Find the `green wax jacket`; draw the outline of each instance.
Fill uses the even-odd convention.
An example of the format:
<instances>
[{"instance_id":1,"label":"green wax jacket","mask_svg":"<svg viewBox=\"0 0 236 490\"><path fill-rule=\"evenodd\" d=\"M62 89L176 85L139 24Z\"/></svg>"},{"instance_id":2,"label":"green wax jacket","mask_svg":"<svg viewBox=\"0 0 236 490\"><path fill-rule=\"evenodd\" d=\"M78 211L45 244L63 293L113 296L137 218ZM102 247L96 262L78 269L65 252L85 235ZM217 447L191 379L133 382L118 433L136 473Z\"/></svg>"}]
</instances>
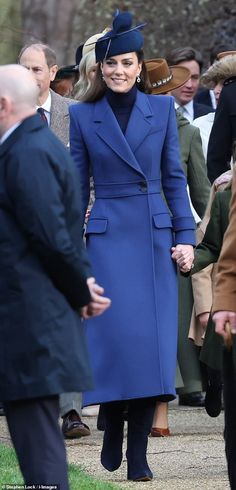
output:
<instances>
[{"instance_id":1,"label":"green wax jacket","mask_svg":"<svg viewBox=\"0 0 236 490\"><path fill-rule=\"evenodd\" d=\"M202 242L197 247L195 251L194 267L192 270L192 274L204 268L209 264L217 262L220 254L225 231L228 225L229 218L228 218L231 195L231 189L225 189L224 191L216 193L211 210L211 216ZM222 369L222 363L223 341L219 335L215 333L214 323L210 316L208 323L205 337L200 357L201 361L208 365L210 367L216 369ZM234 356L236 360L236 350L234 345Z\"/></svg>"}]
</instances>

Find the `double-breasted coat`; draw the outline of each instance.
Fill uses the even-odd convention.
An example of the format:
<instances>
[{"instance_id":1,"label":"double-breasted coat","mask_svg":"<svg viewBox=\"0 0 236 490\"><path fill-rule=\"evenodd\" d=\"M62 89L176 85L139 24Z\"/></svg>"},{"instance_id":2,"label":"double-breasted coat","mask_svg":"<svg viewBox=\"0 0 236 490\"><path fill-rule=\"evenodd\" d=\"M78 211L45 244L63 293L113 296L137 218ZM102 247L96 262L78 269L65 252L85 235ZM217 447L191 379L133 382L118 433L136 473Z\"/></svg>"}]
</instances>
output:
<instances>
[{"instance_id":1,"label":"double-breasted coat","mask_svg":"<svg viewBox=\"0 0 236 490\"><path fill-rule=\"evenodd\" d=\"M83 103L70 107L71 124L70 135L71 151L79 170L85 211L89 197L89 176L91 171L94 179L95 191L95 201L86 229L87 248L96 278L105 288L105 294L112 299L112 306L104 315L86 324L87 338L95 381L95 390L85 393L84 404L161 395L171 400L175 395L176 349L177 339L177 292L176 267L171 257L171 246L177 243L195 244L194 221L190 210L186 188L186 180L180 164L178 138L173 98L164 96L149 96L137 91L136 99L132 109L125 135L121 130L114 114L105 96L94 103ZM164 191L168 206L161 195Z\"/></svg>"},{"instance_id":2,"label":"double-breasted coat","mask_svg":"<svg viewBox=\"0 0 236 490\"><path fill-rule=\"evenodd\" d=\"M35 115L24 120L0 147L0 323L0 399L4 401L32 398L88 389L92 388L91 375L83 329L78 312L79 308L91 300L86 280L90 270L80 231L81 215L80 190L74 179L74 166L67 149L42 122L39 116Z\"/></svg>"}]
</instances>

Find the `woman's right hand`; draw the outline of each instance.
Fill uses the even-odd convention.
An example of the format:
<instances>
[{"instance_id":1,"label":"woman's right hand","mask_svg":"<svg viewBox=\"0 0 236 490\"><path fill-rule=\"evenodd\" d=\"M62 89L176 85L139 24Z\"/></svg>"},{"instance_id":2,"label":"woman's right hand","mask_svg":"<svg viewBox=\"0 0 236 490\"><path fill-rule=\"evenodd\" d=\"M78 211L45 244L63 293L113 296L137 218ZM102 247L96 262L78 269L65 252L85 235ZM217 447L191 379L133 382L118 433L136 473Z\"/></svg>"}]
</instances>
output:
<instances>
[{"instance_id":1,"label":"woman's right hand","mask_svg":"<svg viewBox=\"0 0 236 490\"><path fill-rule=\"evenodd\" d=\"M177 244L176 246L171 248L171 256L173 260L177 263L181 272L185 273L190 271L192 267L194 256L194 250L192 245L184 244Z\"/></svg>"}]
</instances>

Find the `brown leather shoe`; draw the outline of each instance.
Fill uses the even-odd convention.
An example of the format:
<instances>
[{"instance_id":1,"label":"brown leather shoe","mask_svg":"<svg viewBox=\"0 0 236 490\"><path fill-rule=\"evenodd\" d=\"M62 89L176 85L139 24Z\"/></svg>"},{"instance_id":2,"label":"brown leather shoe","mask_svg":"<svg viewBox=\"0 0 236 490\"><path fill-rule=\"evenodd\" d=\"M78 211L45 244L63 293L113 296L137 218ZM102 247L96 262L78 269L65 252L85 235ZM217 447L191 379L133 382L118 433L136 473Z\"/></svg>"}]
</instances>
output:
<instances>
[{"instance_id":1,"label":"brown leather shoe","mask_svg":"<svg viewBox=\"0 0 236 490\"><path fill-rule=\"evenodd\" d=\"M151 436L154 437L163 437L170 436L171 433L170 432L169 428L159 428L153 427L151 430Z\"/></svg>"},{"instance_id":2,"label":"brown leather shoe","mask_svg":"<svg viewBox=\"0 0 236 490\"><path fill-rule=\"evenodd\" d=\"M89 436L90 434L90 430L88 426L82 422L80 417L74 409L61 418L63 418L62 428L62 432L65 439L69 439L78 438L85 436Z\"/></svg>"}]
</instances>

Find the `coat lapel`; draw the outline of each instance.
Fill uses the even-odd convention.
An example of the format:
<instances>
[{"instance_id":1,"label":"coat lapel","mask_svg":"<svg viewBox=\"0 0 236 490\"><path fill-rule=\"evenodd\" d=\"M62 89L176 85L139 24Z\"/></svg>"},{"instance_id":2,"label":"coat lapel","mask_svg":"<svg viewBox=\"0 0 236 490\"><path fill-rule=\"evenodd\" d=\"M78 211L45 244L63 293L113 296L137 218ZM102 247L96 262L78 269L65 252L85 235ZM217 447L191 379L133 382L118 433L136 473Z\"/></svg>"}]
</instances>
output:
<instances>
[{"instance_id":1,"label":"coat lapel","mask_svg":"<svg viewBox=\"0 0 236 490\"><path fill-rule=\"evenodd\" d=\"M125 136L133 154L145 139L152 130L153 112L147 97L143 92L137 91L137 95L136 99L135 104L131 113L126 132Z\"/></svg>"},{"instance_id":2,"label":"coat lapel","mask_svg":"<svg viewBox=\"0 0 236 490\"><path fill-rule=\"evenodd\" d=\"M131 114L126 133L124 136L110 106L105 97L96 103L94 113L94 122L96 126L96 132L101 139L122 159L140 173L143 174L142 170L134 154L134 151L145 138L150 131L151 125L149 120L152 116L152 112L146 97L145 95L138 92L135 104Z\"/></svg>"},{"instance_id":3,"label":"coat lapel","mask_svg":"<svg viewBox=\"0 0 236 490\"><path fill-rule=\"evenodd\" d=\"M110 106L105 97L97 102L95 106L94 115L94 122L96 126L96 132L101 139L123 160L132 167L139 172L141 172L140 167L122 131Z\"/></svg>"}]
</instances>

